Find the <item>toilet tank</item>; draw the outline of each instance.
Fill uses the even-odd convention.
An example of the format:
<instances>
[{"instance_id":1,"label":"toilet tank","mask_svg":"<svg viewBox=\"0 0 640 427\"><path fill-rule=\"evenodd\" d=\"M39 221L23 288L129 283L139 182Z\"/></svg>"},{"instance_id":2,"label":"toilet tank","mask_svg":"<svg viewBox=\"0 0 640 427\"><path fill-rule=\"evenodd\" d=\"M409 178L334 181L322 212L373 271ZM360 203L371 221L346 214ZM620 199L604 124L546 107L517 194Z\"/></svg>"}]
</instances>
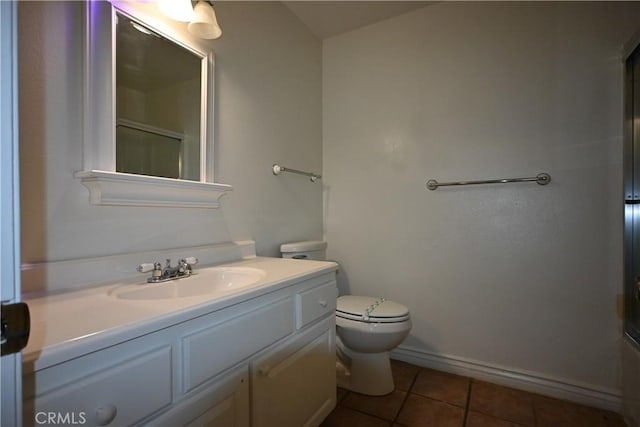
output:
<instances>
[{"instance_id":1,"label":"toilet tank","mask_svg":"<svg viewBox=\"0 0 640 427\"><path fill-rule=\"evenodd\" d=\"M298 242L293 242L282 244L280 250L283 258L303 259L314 260L326 260L326 253L327 243L324 241L300 241Z\"/></svg>"}]
</instances>

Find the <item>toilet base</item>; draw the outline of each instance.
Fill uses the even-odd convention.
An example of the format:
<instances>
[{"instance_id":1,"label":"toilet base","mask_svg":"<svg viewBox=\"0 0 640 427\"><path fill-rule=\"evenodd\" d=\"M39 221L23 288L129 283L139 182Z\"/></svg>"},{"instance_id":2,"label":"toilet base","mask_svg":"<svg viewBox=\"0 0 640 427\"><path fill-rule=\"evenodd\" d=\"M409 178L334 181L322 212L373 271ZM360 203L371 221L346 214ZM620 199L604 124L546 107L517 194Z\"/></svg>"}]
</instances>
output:
<instances>
[{"instance_id":1,"label":"toilet base","mask_svg":"<svg viewBox=\"0 0 640 427\"><path fill-rule=\"evenodd\" d=\"M345 363L339 360L337 362L337 385L341 388L362 394L376 396L385 395L391 393L394 389L394 385L389 356L389 352L375 353L357 353L344 348L340 349L345 352L349 359Z\"/></svg>"}]
</instances>

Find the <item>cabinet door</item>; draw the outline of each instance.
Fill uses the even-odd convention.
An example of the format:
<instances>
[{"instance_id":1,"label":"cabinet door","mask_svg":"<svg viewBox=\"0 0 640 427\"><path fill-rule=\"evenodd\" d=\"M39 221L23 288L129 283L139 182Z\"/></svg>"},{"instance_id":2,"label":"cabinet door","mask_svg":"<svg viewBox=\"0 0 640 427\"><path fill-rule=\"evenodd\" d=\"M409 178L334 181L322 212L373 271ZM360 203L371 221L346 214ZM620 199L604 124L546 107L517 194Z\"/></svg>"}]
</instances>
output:
<instances>
[{"instance_id":1,"label":"cabinet door","mask_svg":"<svg viewBox=\"0 0 640 427\"><path fill-rule=\"evenodd\" d=\"M336 405L335 338L334 316L332 316L307 331L293 337L281 345L256 359L252 364L252 426L257 427L287 427L318 426Z\"/></svg>"},{"instance_id":2,"label":"cabinet door","mask_svg":"<svg viewBox=\"0 0 640 427\"><path fill-rule=\"evenodd\" d=\"M246 364L214 380L213 384L194 394L188 396L183 403L179 403L162 415L144 424L146 426L153 426L164 427L168 426L201 427L249 427L249 389L248 368Z\"/></svg>"}]
</instances>

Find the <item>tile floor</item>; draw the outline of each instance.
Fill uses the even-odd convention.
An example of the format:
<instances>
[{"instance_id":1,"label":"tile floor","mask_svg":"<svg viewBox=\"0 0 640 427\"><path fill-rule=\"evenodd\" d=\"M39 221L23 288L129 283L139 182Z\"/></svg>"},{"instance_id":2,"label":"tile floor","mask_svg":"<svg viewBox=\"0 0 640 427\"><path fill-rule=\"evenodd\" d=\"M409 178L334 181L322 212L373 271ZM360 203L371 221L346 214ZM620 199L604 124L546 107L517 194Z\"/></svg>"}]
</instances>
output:
<instances>
[{"instance_id":1,"label":"tile floor","mask_svg":"<svg viewBox=\"0 0 640 427\"><path fill-rule=\"evenodd\" d=\"M391 361L396 389L388 395L378 397L366 396L338 389L338 405L320 427L429 427L517 427L521 426L542 427L625 427L625 422L619 414L468 378L420 367L397 361Z\"/></svg>"}]
</instances>

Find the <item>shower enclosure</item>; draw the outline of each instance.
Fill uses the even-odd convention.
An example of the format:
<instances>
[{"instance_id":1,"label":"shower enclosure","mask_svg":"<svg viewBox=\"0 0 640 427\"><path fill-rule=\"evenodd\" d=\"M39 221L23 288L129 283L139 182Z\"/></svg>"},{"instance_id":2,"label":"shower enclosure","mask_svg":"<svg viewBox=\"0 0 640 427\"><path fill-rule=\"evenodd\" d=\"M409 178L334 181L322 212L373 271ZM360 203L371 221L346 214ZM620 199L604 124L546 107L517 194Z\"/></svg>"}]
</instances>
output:
<instances>
[{"instance_id":1,"label":"shower enclosure","mask_svg":"<svg viewBox=\"0 0 640 427\"><path fill-rule=\"evenodd\" d=\"M625 64L625 90L624 151L625 243L624 259L625 263L624 306L624 327L626 336L640 347L640 45L638 45L627 58Z\"/></svg>"}]
</instances>

